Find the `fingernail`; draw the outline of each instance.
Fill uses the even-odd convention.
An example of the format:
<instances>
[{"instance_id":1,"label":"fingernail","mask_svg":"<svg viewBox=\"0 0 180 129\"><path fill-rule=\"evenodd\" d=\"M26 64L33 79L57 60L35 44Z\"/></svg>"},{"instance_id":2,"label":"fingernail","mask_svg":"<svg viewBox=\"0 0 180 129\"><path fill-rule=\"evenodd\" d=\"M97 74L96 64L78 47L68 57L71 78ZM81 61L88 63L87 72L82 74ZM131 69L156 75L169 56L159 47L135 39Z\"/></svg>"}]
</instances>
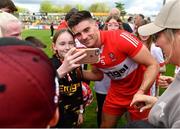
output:
<instances>
[{"instance_id":1,"label":"fingernail","mask_svg":"<svg viewBox=\"0 0 180 129\"><path fill-rule=\"evenodd\" d=\"M141 110L140 108L140 112L143 112L142 108Z\"/></svg>"}]
</instances>

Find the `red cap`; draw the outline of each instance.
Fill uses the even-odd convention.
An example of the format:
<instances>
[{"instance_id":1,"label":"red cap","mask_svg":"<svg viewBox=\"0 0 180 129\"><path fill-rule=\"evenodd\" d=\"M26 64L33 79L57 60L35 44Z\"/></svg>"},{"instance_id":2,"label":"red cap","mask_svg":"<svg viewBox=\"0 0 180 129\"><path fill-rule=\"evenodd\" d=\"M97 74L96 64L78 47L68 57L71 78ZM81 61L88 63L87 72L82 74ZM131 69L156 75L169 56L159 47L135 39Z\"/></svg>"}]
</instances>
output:
<instances>
[{"instance_id":1,"label":"red cap","mask_svg":"<svg viewBox=\"0 0 180 129\"><path fill-rule=\"evenodd\" d=\"M55 112L56 107L55 98L55 73L51 64L47 56L40 49L30 46L27 42L12 38L1 38L0 41L0 101L0 127L24 127L28 128L35 127L47 127L48 123L52 118Z\"/></svg>"}]
</instances>

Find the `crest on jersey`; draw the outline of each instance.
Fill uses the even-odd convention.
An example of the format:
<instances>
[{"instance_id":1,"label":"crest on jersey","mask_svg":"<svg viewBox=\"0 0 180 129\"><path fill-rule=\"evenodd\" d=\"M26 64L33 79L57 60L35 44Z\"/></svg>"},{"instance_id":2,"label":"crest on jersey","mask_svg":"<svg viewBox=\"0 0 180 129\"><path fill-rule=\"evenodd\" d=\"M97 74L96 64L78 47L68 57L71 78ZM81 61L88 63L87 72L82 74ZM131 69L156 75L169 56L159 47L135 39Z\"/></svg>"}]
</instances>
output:
<instances>
[{"instance_id":1,"label":"crest on jersey","mask_svg":"<svg viewBox=\"0 0 180 129\"><path fill-rule=\"evenodd\" d=\"M112 61L116 61L116 59L114 53L111 52L108 54L110 58Z\"/></svg>"}]
</instances>

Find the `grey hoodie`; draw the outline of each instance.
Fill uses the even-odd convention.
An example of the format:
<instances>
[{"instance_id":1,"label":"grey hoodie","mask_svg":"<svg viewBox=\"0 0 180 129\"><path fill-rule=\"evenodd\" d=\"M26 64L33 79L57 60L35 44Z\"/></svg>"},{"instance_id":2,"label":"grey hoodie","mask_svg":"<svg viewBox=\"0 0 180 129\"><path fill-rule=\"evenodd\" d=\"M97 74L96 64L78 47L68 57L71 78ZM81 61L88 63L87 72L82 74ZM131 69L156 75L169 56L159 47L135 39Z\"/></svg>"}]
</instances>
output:
<instances>
[{"instance_id":1,"label":"grey hoodie","mask_svg":"<svg viewBox=\"0 0 180 129\"><path fill-rule=\"evenodd\" d=\"M180 71L176 76L175 80L172 83L166 90L159 98L159 99L153 107L150 112L148 118L150 123L157 127L174 128L180 128Z\"/></svg>"}]
</instances>

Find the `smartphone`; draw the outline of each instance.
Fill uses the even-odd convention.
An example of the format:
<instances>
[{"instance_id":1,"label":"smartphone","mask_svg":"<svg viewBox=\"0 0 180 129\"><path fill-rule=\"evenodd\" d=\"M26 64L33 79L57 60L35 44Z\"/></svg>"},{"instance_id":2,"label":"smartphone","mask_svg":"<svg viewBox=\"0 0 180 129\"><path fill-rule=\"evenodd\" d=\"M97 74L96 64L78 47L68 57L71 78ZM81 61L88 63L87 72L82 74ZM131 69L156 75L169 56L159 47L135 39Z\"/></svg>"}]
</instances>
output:
<instances>
[{"instance_id":1,"label":"smartphone","mask_svg":"<svg viewBox=\"0 0 180 129\"><path fill-rule=\"evenodd\" d=\"M88 55L79 61L78 62L78 63L83 64L92 64L97 63L100 59L100 49L98 48L77 48L77 51L84 50L86 51L84 52Z\"/></svg>"}]
</instances>

